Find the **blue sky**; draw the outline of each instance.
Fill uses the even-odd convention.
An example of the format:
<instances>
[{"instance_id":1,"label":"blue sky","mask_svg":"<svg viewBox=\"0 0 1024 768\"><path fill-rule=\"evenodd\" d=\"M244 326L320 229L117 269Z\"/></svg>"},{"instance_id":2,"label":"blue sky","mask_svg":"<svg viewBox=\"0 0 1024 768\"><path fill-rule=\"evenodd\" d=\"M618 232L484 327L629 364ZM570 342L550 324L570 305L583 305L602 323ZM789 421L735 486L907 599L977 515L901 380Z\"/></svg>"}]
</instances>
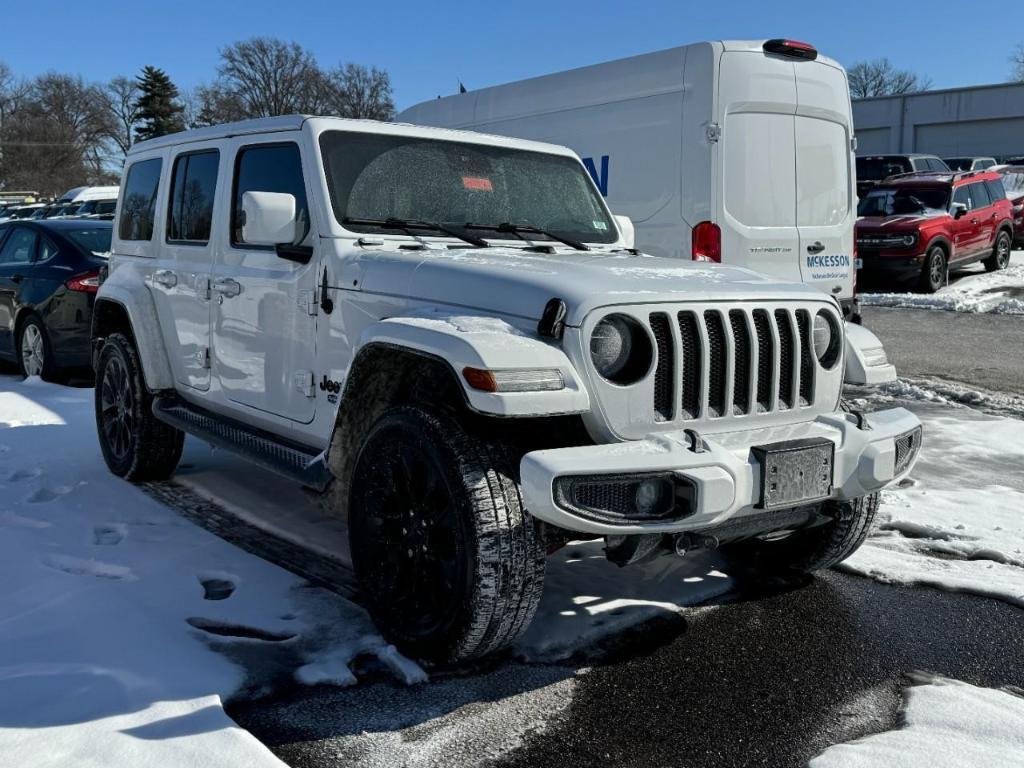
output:
<instances>
[{"instance_id":1,"label":"blue sky","mask_svg":"<svg viewBox=\"0 0 1024 768\"><path fill-rule=\"evenodd\" d=\"M326 67L346 60L381 66L391 73L398 109L455 90L460 77L470 89L706 39L788 37L806 40L846 65L861 59L887 56L897 64L933 78L935 88L1006 81L1011 51L1024 39L1024 5L1015 1L978 6L945 0L922 3L859 1L853 3L756 0L631 0L564 0L464 3L445 0L322 3L262 0L243 2L175 0L161 13L156 3L107 0L100 3L58 3L45 6L22 2L4 4L0 56L17 73L30 76L49 69L77 73L90 80L105 80L117 74L133 74L148 63L164 68L180 87L190 88L213 77L220 46L255 35L270 35L304 44ZM959 42L954 35L960 28L967 34Z\"/></svg>"}]
</instances>

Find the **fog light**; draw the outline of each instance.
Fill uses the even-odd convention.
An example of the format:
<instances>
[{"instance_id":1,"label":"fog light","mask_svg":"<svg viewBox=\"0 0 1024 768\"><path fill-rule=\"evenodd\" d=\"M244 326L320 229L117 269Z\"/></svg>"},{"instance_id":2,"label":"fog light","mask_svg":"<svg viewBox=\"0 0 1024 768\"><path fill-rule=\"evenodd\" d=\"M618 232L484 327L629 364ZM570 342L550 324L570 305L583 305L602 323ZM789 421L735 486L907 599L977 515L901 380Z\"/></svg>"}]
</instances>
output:
<instances>
[{"instance_id":1,"label":"fog light","mask_svg":"<svg viewBox=\"0 0 1024 768\"><path fill-rule=\"evenodd\" d=\"M672 492L671 484L666 482L664 478L650 478L639 483L635 495L635 504L637 512L643 516L650 516L654 511L663 507L666 496Z\"/></svg>"}]
</instances>

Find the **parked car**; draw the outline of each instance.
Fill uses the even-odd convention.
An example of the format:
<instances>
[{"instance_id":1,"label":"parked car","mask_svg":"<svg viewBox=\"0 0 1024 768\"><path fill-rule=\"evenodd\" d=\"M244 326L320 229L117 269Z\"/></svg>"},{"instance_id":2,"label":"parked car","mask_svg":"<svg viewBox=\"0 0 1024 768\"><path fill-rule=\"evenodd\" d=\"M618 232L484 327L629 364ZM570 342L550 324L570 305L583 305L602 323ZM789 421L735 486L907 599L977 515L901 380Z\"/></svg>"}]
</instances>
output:
<instances>
[{"instance_id":1,"label":"parked car","mask_svg":"<svg viewBox=\"0 0 1024 768\"><path fill-rule=\"evenodd\" d=\"M943 160L934 155L922 154L893 154L889 155L876 155L856 156L856 167L857 193L859 198L863 198L876 184L892 176L906 173L950 170Z\"/></svg>"},{"instance_id":2,"label":"parked car","mask_svg":"<svg viewBox=\"0 0 1024 768\"><path fill-rule=\"evenodd\" d=\"M564 144L579 152L610 207L635 221L637 247L655 255L734 264L789 281L807 283L840 299L847 318L860 319L855 299L853 241L856 204L853 194L852 112L845 69L806 42L771 40L701 42L425 101L401 113L399 120L423 125L470 130Z\"/></svg>"},{"instance_id":3,"label":"parked car","mask_svg":"<svg viewBox=\"0 0 1024 768\"><path fill-rule=\"evenodd\" d=\"M19 220L28 219L34 216L38 210L47 207L42 202L7 208L0 219L0 222L15 220Z\"/></svg>"},{"instance_id":4,"label":"parked car","mask_svg":"<svg viewBox=\"0 0 1024 768\"><path fill-rule=\"evenodd\" d=\"M97 199L89 200L83 203L69 215L79 218L104 219L112 219L115 212L117 201L116 197L112 199Z\"/></svg>"},{"instance_id":5,"label":"parked car","mask_svg":"<svg viewBox=\"0 0 1024 768\"><path fill-rule=\"evenodd\" d=\"M933 293L946 283L949 270L980 261L991 271L1005 268L1009 262L1013 232L1012 203L1007 199L999 173L989 172L935 173L931 172L887 179L872 189L861 201L858 209L857 246L865 274L887 273L898 277L915 279L920 290Z\"/></svg>"},{"instance_id":6,"label":"parked car","mask_svg":"<svg viewBox=\"0 0 1024 768\"><path fill-rule=\"evenodd\" d=\"M999 171L1007 199L1011 202L1012 207L1014 238L1013 247L1024 247L1024 165L1008 165L1000 166Z\"/></svg>"},{"instance_id":7,"label":"parked car","mask_svg":"<svg viewBox=\"0 0 1024 768\"><path fill-rule=\"evenodd\" d=\"M44 220L0 223L0 357L16 362L24 375L39 375L46 379L58 379L67 374L91 367L90 334L93 302L99 283L99 272L106 265L111 239L111 224L103 221L63 221Z\"/></svg>"},{"instance_id":8,"label":"parked car","mask_svg":"<svg viewBox=\"0 0 1024 768\"><path fill-rule=\"evenodd\" d=\"M952 157L943 159L950 170L959 171L988 170L997 164L995 157L982 157L967 156L963 157Z\"/></svg>"},{"instance_id":9,"label":"parked car","mask_svg":"<svg viewBox=\"0 0 1024 768\"><path fill-rule=\"evenodd\" d=\"M919 419L899 408L858 415L839 410L845 365L856 364L861 384L892 376L883 351L846 343L869 332L843 323L839 301L808 285L771 279L742 268L641 255L632 248L629 222L612 216L578 156L564 147L493 136L368 121L285 116L194 130L137 143L127 157L110 264L94 312L98 441L110 471L131 480L166 478L174 472L188 431L323 493L323 505L348 520L353 563L369 611L384 634L411 656L453 662L488 654L513 642L529 624L542 593L547 549L580 536L606 537L608 557L621 564L740 541L738 553L766 571L807 572L829 567L861 546L877 510L879 490L910 472L922 440Z\"/></svg>"}]
</instances>

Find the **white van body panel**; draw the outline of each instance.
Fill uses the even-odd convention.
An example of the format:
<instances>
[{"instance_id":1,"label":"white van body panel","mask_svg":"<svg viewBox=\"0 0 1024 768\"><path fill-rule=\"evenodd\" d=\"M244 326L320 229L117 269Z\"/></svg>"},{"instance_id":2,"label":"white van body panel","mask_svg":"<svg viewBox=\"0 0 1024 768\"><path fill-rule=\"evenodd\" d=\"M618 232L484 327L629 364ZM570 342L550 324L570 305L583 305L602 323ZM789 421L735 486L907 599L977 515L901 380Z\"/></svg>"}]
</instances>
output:
<instances>
[{"instance_id":1,"label":"white van body panel","mask_svg":"<svg viewBox=\"0 0 1024 768\"><path fill-rule=\"evenodd\" d=\"M399 118L413 123L475 130L568 145L582 156L613 211L631 217L636 227L636 247L651 254L691 259L691 228L700 221L713 221L722 229L722 261L783 279L806 282L839 299L851 299L854 291L852 115L845 72L839 64L825 57L804 61L764 54L763 41L718 41L698 43L424 102L404 111Z\"/></svg>"}]
</instances>

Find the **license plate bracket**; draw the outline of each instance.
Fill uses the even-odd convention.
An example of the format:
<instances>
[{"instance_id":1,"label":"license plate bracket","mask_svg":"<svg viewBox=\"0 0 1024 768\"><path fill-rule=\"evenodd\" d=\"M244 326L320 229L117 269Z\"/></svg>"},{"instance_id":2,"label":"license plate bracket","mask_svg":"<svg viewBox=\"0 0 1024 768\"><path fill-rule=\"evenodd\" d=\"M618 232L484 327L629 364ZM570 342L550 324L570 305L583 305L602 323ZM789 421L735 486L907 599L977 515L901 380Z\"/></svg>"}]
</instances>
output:
<instances>
[{"instance_id":1,"label":"license plate bracket","mask_svg":"<svg viewBox=\"0 0 1024 768\"><path fill-rule=\"evenodd\" d=\"M761 470L759 507L766 510L789 508L819 501L832 496L835 443L825 438L806 438L753 447L752 452Z\"/></svg>"}]
</instances>

